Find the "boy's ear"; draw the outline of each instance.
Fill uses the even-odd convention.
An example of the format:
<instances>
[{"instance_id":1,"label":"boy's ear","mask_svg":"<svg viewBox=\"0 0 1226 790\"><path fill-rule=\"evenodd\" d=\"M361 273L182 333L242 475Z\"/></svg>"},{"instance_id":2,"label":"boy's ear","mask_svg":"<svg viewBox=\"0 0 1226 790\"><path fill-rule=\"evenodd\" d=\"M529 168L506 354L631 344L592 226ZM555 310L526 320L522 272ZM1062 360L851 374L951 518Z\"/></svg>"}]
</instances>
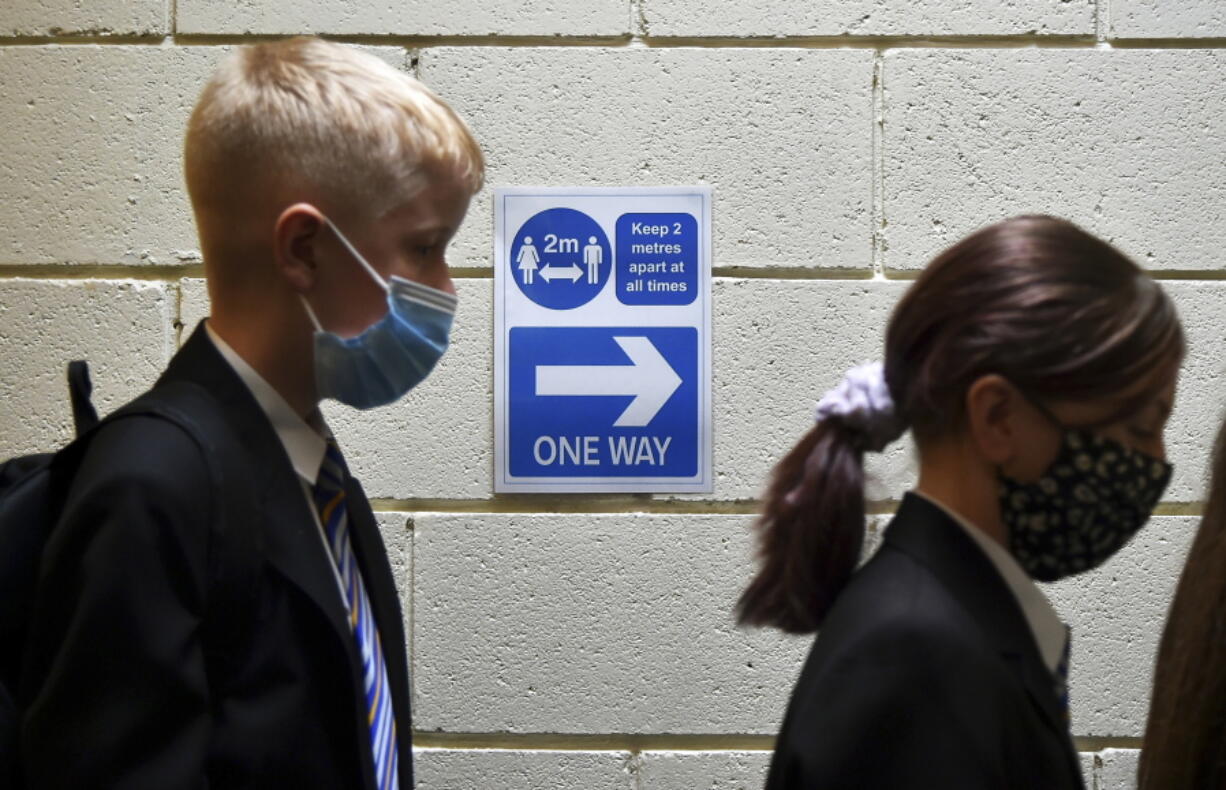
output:
<instances>
[{"instance_id":1,"label":"boy's ear","mask_svg":"<svg viewBox=\"0 0 1226 790\"><path fill-rule=\"evenodd\" d=\"M309 291L315 282L320 240L326 225L326 220L320 211L309 203L297 203L284 209L277 219L274 231L274 258L277 269L288 282L293 289L301 293Z\"/></svg>"},{"instance_id":2,"label":"boy's ear","mask_svg":"<svg viewBox=\"0 0 1226 790\"><path fill-rule=\"evenodd\" d=\"M995 466L1006 464L1014 458L1017 452L1020 429L1019 421L1020 393L1008 380L997 374L989 374L974 380L967 391L965 402L966 425L969 438L985 459Z\"/></svg>"}]
</instances>

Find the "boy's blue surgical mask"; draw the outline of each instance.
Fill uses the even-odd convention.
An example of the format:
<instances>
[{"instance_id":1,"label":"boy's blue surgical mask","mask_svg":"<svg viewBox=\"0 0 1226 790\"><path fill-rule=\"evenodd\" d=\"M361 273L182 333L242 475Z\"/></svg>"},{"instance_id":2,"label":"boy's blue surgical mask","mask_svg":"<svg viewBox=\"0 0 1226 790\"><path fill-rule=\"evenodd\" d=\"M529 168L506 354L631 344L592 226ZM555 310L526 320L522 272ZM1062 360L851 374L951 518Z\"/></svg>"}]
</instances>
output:
<instances>
[{"instance_id":1,"label":"boy's blue surgical mask","mask_svg":"<svg viewBox=\"0 0 1226 790\"><path fill-rule=\"evenodd\" d=\"M331 221L324 218L342 243L375 281L387 292L388 314L355 337L346 339L324 329L304 296L300 298L316 330L314 336L314 364L317 390L320 398L331 398L355 408L366 409L387 404L397 400L426 378L446 349L457 303L456 296L431 287L395 276L387 283Z\"/></svg>"}]
</instances>

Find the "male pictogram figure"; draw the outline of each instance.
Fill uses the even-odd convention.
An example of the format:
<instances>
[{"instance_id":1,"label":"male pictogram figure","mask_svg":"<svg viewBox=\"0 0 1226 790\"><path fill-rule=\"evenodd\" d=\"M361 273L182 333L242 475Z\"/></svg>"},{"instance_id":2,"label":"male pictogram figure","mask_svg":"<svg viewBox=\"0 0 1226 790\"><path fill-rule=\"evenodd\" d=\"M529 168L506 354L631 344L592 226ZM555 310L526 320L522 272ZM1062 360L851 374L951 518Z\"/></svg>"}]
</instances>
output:
<instances>
[{"instance_id":1,"label":"male pictogram figure","mask_svg":"<svg viewBox=\"0 0 1226 790\"><path fill-rule=\"evenodd\" d=\"M587 266L587 276L589 285L598 283L598 271L599 267L603 261L603 249L597 242L596 236L590 236L588 245L584 249L584 261Z\"/></svg>"}]
</instances>

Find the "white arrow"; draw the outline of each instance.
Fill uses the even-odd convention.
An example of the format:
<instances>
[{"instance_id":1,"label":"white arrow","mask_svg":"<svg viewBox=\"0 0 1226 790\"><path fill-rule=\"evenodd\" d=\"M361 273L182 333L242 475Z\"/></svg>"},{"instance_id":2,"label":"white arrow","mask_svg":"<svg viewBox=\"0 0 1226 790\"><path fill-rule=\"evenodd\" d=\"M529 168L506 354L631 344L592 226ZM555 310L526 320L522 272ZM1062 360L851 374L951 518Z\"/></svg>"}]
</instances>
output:
<instances>
[{"instance_id":1,"label":"white arrow","mask_svg":"<svg viewBox=\"0 0 1226 790\"><path fill-rule=\"evenodd\" d=\"M642 427L648 425L683 381L647 337L613 337L632 362L630 366L610 365L576 366L536 366L536 395L541 396L635 396L631 402L614 423L616 427Z\"/></svg>"},{"instance_id":2,"label":"white arrow","mask_svg":"<svg viewBox=\"0 0 1226 790\"><path fill-rule=\"evenodd\" d=\"M548 282L557 279L568 279L573 283L579 279L582 275L582 270L576 265L572 263L567 267L558 267L551 265L546 265L540 269L540 276Z\"/></svg>"}]
</instances>

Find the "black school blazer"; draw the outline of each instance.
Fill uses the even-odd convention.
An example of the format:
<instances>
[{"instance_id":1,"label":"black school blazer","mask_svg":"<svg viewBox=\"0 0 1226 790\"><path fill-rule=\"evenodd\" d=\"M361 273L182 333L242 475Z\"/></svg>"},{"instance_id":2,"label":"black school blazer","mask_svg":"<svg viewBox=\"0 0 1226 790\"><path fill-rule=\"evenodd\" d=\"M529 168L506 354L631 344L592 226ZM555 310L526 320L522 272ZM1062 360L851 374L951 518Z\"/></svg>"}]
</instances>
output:
<instances>
[{"instance_id":1,"label":"black school blazer","mask_svg":"<svg viewBox=\"0 0 1226 790\"><path fill-rule=\"evenodd\" d=\"M888 528L879 552L857 572L832 609L810 653L792 695L770 768L767 790L885 789L889 788L1062 790L1083 787L1078 758L1058 703L1051 673L1046 669L1018 603L986 556L942 510L920 497L908 493Z\"/></svg>"},{"instance_id":2,"label":"black school blazer","mask_svg":"<svg viewBox=\"0 0 1226 790\"><path fill-rule=\"evenodd\" d=\"M176 426L153 418L132 417L109 424L95 438L73 482L62 516L46 549L27 673L22 696L29 705L22 732L22 762L30 787L49 788L376 788L366 719L360 659L334 575L299 480L276 433L246 386L213 346L200 325L170 364L162 380L187 379L202 385L218 400L248 452L249 463L231 475L251 487L241 493L255 503L245 528L260 530L256 633L223 692L206 670L199 633L205 607L208 513L229 492L209 490L205 460L191 439ZM412 788L411 725L403 622L393 576L369 503L355 480L348 488L350 533L383 644L398 732L401 788Z\"/></svg>"}]
</instances>

